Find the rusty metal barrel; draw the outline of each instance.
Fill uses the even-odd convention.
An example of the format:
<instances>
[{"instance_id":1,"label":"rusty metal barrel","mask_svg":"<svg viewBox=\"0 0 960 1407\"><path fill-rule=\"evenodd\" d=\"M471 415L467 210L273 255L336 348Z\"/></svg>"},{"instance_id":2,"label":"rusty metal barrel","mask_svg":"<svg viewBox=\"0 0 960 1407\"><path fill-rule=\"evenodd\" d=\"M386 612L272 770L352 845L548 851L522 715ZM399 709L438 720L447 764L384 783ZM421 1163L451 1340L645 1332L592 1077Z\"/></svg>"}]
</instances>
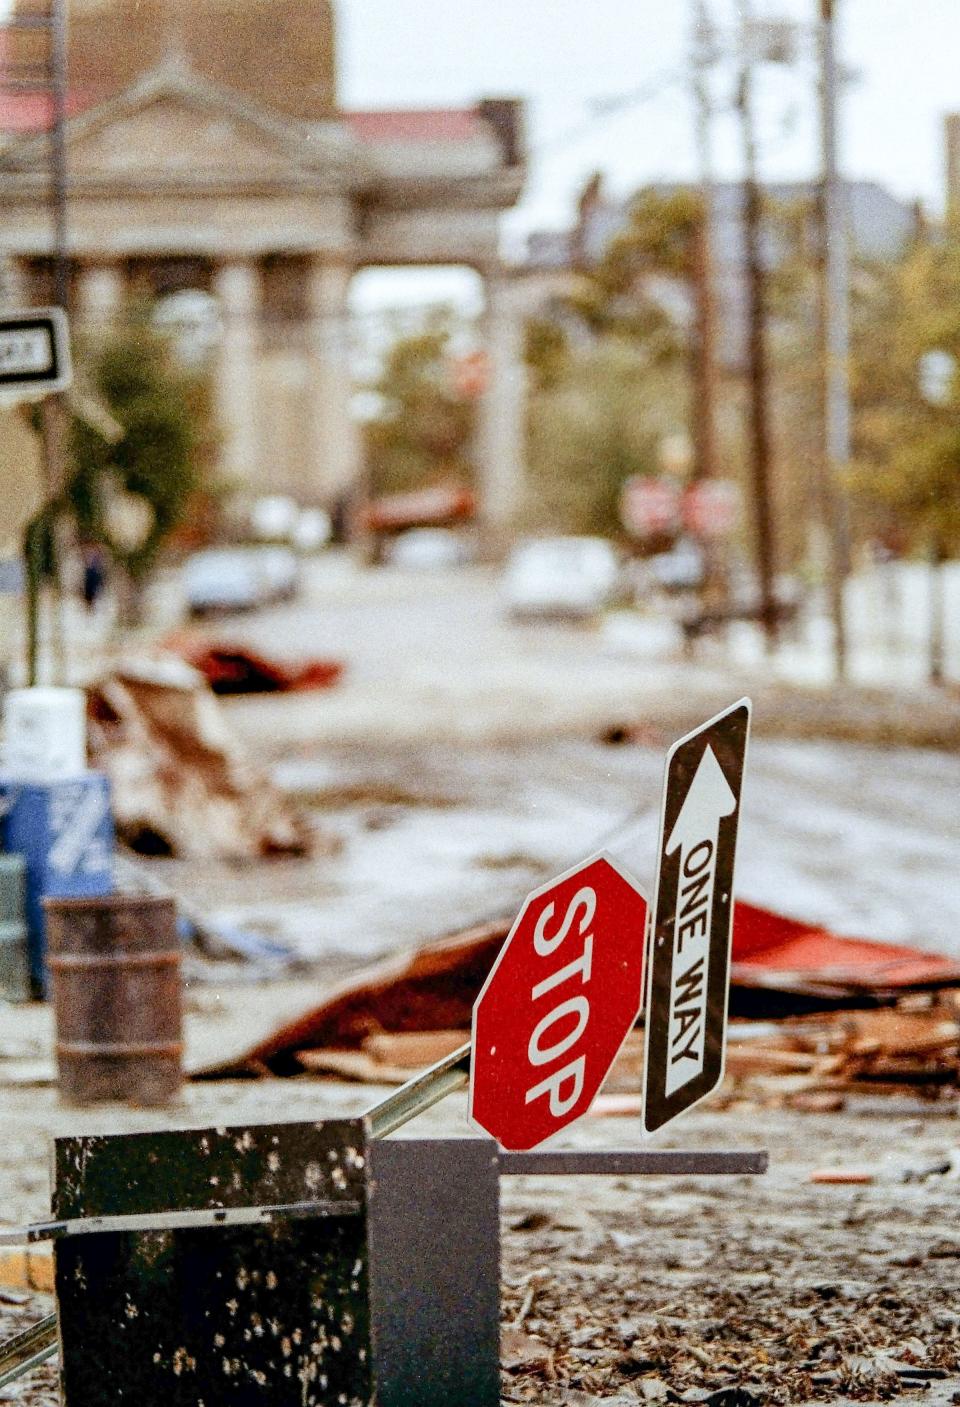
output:
<instances>
[{"instance_id":1,"label":"rusty metal barrel","mask_svg":"<svg viewBox=\"0 0 960 1407\"><path fill-rule=\"evenodd\" d=\"M174 1098L182 1084L182 1017L181 956L174 900L144 895L116 894L99 898L45 900L49 967L56 1026L56 1046L61 1097L72 1105L121 1100L140 1105L160 1105Z\"/></svg>"}]
</instances>

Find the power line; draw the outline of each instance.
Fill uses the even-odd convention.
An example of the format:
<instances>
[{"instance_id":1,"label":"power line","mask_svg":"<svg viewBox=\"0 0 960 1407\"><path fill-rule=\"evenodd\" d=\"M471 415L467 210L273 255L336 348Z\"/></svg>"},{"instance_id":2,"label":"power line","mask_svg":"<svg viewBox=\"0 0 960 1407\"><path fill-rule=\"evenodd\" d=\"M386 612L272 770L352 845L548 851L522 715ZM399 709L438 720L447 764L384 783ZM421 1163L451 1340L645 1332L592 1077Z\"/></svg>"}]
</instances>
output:
<instances>
[{"instance_id":1,"label":"power line","mask_svg":"<svg viewBox=\"0 0 960 1407\"><path fill-rule=\"evenodd\" d=\"M593 133L597 128L624 112L645 104L660 96L685 78L684 72L676 70L662 73L648 83L628 94L610 96L593 100L591 116L557 136L546 140L531 147L529 153L530 157L542 157L569 148Z\"/></svg>"}]
</instances>

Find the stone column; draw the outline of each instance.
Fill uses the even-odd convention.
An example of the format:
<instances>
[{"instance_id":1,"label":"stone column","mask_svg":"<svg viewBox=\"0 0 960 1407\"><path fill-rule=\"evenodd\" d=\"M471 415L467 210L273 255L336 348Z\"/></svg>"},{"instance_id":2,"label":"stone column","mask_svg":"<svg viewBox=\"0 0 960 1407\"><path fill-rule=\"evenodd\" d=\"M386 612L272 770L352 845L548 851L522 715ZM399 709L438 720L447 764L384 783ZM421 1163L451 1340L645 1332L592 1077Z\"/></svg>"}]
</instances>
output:
<instances>
[{"instance_id":1,"label":"stone column","mask_svg":"<svg viewBox=\"0 0 960 1407\"><path fill-rule=\"evenodd\" d=\"M253 260L237 259L219 264L214 273L211 290L219 302L222 325L215 389L219 425L222 438L221 467L226 476L235 483L255 486L259 467L257 424L257 364L261 302L261 282L259 270Z\"/></svg>"},{"instance_id":2,"label":"stone column","mask_svg":"<svg viewBox=\"0 0 960 1407\"><path fill-rule=\"evenodd\" d=\"M485 274L486 307L484 317L484 334L489 363L488 383L479 407L478 442L478 482L481 521L493 542L502 541L514 526L522 503L525 485L524 429L526 380L523 359L523 318L521 301L503 271L495 270Z\"/></svg>"},{"instance_id":3,"label":"stone column","mask_svg":"<svg viewBox=\"0 0 960 1407\"><path fill-rule=\"evenodd\" d=\"M23 261L14 256L3 256L0 260L0 309L14 311L31 306L30 281L27 270Z\"/></svg>"},{"instance_id":4,"label":"stone column","mask_svg":"<svg viewBox=\"0 0 960 1407\"><path fill-rule=\"evenodd\" d=\"M76 313L78 324L85 332L95 337L103 337L113 331L122 317L126 286L124 271L118 263L106 264L88 264L81 267L77 280Z\"/></svg>"},{"instance_id":5,"label":"stone column","mask_svg":"<svg viewBox=\"0 0 960 1407\"><path fill-rule=\"evenodd\" d=\"M358 491L362 465L362 447L359 429L351 414L352 380L351 375L348 294L353 270L348 265L318 258L310 263L307 279L310 440L308 458L309 489L315 499L329 502L346 493Z\"/></svg>"}]
</instances>

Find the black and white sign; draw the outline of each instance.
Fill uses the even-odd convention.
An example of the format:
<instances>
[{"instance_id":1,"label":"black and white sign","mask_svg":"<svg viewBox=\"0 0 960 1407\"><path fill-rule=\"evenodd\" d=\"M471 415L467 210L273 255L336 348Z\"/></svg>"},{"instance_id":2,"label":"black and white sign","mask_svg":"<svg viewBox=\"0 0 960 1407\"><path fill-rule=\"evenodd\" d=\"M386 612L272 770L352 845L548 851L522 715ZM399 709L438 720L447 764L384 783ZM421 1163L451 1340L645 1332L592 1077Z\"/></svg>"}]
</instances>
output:
<instances>
[{"instance_id":1,"label":"black and white sign","mask_svg":"<svg viewBox=\"0 0 960 1407\"><path fill-rule=\"evenodd\" d=\"M648 1133L658 1129L707 1096L723 1080L733 909L733 881L742 785L751 713L750 700L744 699L677 742L668 755L661 825L657 883L649 949L643 1120Z\"/></svg>"},{"instance_id":2,"label":"black and white sign","mask_svg":"<svg viewBox=\"0 0 960 1407\"><path fill-rule=\"evenodd\" d=\"M0 318L0 391L48 394L67 389L72 380L67 321L60 308L45 308L8 314Z\"/></svg>"}]
</instances>

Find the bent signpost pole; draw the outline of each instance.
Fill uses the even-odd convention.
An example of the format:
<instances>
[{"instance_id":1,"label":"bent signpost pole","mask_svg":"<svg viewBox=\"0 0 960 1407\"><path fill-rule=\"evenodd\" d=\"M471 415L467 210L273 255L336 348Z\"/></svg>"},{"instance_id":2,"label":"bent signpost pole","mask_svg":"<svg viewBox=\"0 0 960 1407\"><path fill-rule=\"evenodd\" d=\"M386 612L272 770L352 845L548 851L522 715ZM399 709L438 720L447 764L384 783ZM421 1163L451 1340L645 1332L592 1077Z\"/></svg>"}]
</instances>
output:
<instances>
[{"instance_id":1,"label":"bent signpost pole","mask_svg":"<svg viewBox=\"0 0 960 1407\"><path fill-rule=\"evenodd\" d=\"M67 316L60 306L6 313L0 320L0 398L15 402L42 401L43 441L47 502L53 501L62 490L64 417L55 410L56 398L73 384ZM43 540L39 526L35 523L28 528L25 549L27 637L27 675L30 686L36 683L38 667L40 586L44 563Z\"/></svg>"}]
</instances>

